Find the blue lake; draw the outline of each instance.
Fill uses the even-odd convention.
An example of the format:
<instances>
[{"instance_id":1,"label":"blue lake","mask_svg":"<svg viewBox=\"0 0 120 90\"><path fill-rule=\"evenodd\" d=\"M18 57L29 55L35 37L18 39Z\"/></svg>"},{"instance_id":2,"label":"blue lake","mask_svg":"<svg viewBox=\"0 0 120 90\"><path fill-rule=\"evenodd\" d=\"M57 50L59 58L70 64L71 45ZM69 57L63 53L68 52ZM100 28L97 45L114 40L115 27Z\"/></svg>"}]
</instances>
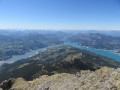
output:
<instances>
[{"instance_id":1,"label":"blue lake","mask_svg":"<svg viewBox=\"0 0 120 90\"><path fill-rule=\"evenodd\" d=\"M11 63L19 60L28 58L38 53L38 52L46 50L46 49L56 47L57 45L53 46L51 46L43 48L37 49L38 50L33 50L24 54L25 55L20 55L14 56L11 58L5 61L1 62L0 61L0 65L4 64L5 63Z\"/></svg>"},{"instance_id":2,"label":"blue lake","mask_svg":"<svg viewBox=\"0 0 120 90\"><path fill-rule=\"evenodd\" d=\"M85 50L95 53L99 55L105 56L109 58L111 58L115 60L120 62L120 55L119 54L111 53L115 50L108 51L95 49L89 48L83 46L79 46L77 43L73 43L65 42L64 45L68 45L73 47ZM30 51L30 52L25 53L27 54L15 56L3 62L0 62L0 66L1 65L5 63L11 63L19 60L28 58L36 54L41 51L43 51L49 48L52 48L60 45L54 45L56 46L51 46L39 49Z\"/></svg>"},{"instance_id":3,"label":"blue lake","mask_svg":"<svg viewBox=\"0 0 120 90\"><path fill-rule=\"evenodd\" d=\"M100 50L96 49L88 48L84 46L80 46L76 43L72 43L66 42L63 44L67 45L77 48L89 51L97 54L100 55L110 58L111 58L115 60L120 62L120 55L118 54L112 53L116 50L108 50L110 51L104 50Z\"/></svg>"}]
</instances>

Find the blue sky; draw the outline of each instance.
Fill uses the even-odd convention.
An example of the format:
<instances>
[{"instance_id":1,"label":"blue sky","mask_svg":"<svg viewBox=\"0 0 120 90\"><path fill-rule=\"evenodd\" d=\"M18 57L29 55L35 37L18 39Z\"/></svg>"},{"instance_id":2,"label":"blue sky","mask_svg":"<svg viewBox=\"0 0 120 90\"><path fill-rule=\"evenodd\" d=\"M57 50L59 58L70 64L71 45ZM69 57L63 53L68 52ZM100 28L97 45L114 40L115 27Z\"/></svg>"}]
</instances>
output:
<instances>
[{"instance_id":1,"label":"blue sky","mask_svg":"<svg viewBox=\"0 0 120 90\"><path fill-rule=\"evenodd\" d=\"M0 0L0 29L53 29L62 30L60 29L67 30L111 30L115 29L116 30L120 30L120 0Z\"/></svg>"}]
</instances>

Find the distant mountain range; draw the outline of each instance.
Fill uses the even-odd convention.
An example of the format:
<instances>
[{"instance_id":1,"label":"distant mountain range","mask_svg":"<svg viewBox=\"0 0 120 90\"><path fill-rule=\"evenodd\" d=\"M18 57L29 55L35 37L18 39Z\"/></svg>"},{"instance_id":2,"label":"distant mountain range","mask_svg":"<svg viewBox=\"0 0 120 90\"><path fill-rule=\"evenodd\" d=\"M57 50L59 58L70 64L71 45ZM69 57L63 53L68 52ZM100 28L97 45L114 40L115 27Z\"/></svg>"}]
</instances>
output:
<instances>
[{"instance_id":1,"label":"distant mountain range","mask_svg":"<svg viewBox=\"0 0 120 90\"><path fill-rule=\"evenodd\" d=\"M102 49L107 50L120 49L120 37L115 37L102 34L98 33L82 33L84 34L79 33L79 34L74 35L66 40L70 41L68 42L76 42L80 45L82 46L86 46L91 48Z\"/></svg>"},{"instance_id":2,"label":"distant mountain range","mask_svg":"<svg viewBox=\"0 0 120 90\"><path fill-rule=\"evenodd\" d=\"M61 35L65 34L65 33L70 35L70 34L74 35L72 34L85 33L99 33L112 36L119 37L120 37L120 30L29 30L15 29L0 29L0 34L3 35L21 35L22 34L23 35L31 33L47 34L57 34L58 35L63 34Z\"/></svg>"},{"instance_id":3,"label":"distant mountain range","mask_svg":"<svg viewBox=\"0 0 120 90\"><path fill-rule=\"evenodd\" d=\"M24 54L29 51L32 50L33 50L49 46L54 45L61 44L62 42L58 36L55 36L53 37L49 35L45 35L34 33L30 33L24 34L26 33L21 34L21 32L19 35L15 34L16 35L9 34L11 35L0 35L0 61L3 61L15 55L19 55Z\"/></svg>"},{"instance_id":4,"label":"distant mountain range","mask_svg":"<svg viewBox=\"0 0 120 90\"><path fill-rule=\"evenodd\" d=\"M64 32L73 34L84 33L99 33L107 35L116 37L120 37L120 30L65 30L67 31L62 31Z\"/></svg>"}]
</instances>

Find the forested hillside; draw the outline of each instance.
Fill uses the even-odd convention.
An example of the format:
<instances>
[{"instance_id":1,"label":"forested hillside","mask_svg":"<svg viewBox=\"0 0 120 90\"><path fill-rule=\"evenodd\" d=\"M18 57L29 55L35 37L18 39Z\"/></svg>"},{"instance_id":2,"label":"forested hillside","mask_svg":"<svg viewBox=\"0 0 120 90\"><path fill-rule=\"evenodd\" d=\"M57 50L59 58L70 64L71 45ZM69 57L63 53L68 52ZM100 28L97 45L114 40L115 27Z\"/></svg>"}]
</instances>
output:
<instances>
[{"instance_id":1,"label":"forested hillside","mask_svg":"<svg viewBox=\"0 0 120 90\"><path fill-rule=\"evenodd\" d=\"M78 49L68 46L60 46L58 47L57 47L45 50L30 58L21 60L10 64L5 64L0 67L0 82L6 79L13 78L22 77L27 80L31 80L42 75L51 75L61 73L70 73L75 74L75 73L80 71L81 70L91 70L93 71L100 68L104 66L113 67L115 68L120 67L120 63L108 58L94 54L90 52Z\"/></svg>"}]
</instances>

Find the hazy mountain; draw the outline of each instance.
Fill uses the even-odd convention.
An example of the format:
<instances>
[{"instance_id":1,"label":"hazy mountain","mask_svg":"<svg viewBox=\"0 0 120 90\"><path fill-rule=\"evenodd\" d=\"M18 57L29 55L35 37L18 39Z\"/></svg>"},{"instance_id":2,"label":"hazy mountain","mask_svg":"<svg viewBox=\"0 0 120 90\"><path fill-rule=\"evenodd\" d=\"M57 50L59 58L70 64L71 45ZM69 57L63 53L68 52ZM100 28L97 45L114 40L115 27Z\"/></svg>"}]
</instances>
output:
<instances>
[{"instance_id":1,"label":"hazy mountain","mask_svg":"<svg viewBox=\"0 0 120 90\"><path fill-rule=\"evenodd\" d=\"M77 34L67 39L68 41L73 42L77 42L79 45L84 46L85 46L98 49L108 49L106 50L120 49L120 37L115 37L102 34L98 33L86 33L82 34L80 33L78 34Z\"/></svg>"},{"instance_id":2,"label":"hazy mountain","mask_svg":"<svg viewBox=\"0 0 120 90\"><path fill-rule=\"evenodd\" d=\"M116 37L120 37L120 31L118 30L62 30L62 31L67 33L74 34L74 35L80 33L84 33L82 34L87 33L99 33L112 36Z\"/></svg>"},{"instance_id":3,"label":"hazy mountain","mask_svg":"<svg viewBox=\"0 0 120 90\"><path fill-rule=\"evenodd\" d=\"M16 35L9 34L11 35L0 35L0 61L3 61L13 56L14 55L19 55L24 54L29 51L32 50L33 50L49 46L54 45L60 44L63 42L58 38L60 37L55 36L51 37L49 36L36 33L26 33L28 34L23 34L19 35L15 34Z\"/></svg>"}]
</instances>

